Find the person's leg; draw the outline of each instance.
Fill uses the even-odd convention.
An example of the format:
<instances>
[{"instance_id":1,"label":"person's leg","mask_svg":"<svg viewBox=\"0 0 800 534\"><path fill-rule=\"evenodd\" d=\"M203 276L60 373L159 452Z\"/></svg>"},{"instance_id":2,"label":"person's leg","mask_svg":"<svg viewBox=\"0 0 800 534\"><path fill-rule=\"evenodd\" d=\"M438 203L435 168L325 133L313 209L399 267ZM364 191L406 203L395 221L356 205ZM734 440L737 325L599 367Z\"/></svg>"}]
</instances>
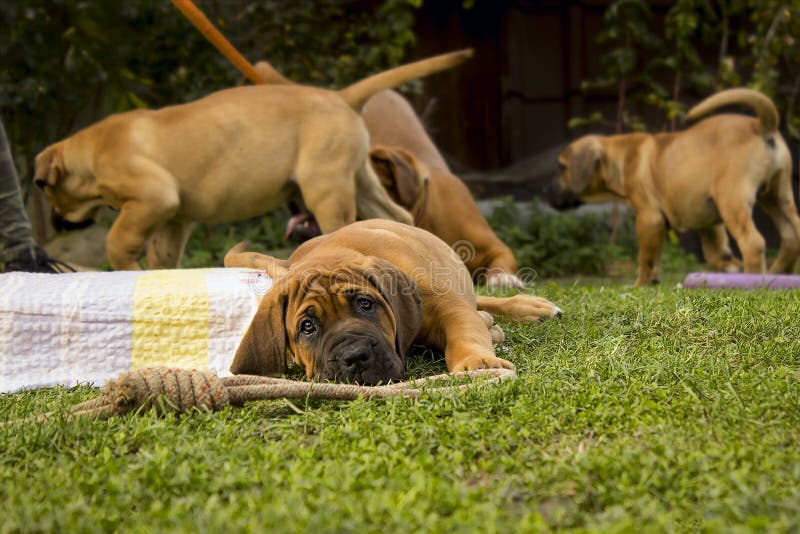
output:
<instances>
[{"instance_id":1,"label":"person's leg","mask_svg":"<svg viewBox=\"0 0 800 534\"><path fill-rule=\"evenodd\" d=\"M53 261L42 248L37 245L32 236L32 229L24 207L18 180L5 130L1 119L0 122L0 262L5 264L4 271L61 272L72 269L59 262Z\"/></svg>"},{"instance_id":2,"label":"person's leg","mask_svg":"<svg viewBox=\"0 0 800 534\"><path fill-rule=\"evenodd\" d=\"M33 255L36 245L32 237L31 226L24 209L20 188L4 127L0 119L0 261L12 261L26 252Z\"/></svg>"}]
</instances>

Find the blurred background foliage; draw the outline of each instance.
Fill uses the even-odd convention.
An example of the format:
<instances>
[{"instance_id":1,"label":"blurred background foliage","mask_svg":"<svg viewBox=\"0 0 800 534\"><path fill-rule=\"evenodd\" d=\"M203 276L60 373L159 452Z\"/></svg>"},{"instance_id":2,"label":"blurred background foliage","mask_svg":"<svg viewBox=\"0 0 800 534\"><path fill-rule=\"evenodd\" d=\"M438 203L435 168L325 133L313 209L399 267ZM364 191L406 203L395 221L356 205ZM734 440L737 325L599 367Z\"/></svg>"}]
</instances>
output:
<instances>
[{"instance_id":1,"label":"blurred background foliage","mask_svg":"<svg viewBox=\"0 0 800 534\"><path fill-rule=\"evenodd\" d=\"M519 264L535 271L537 278L549 278L567 275L635 277L637 249L634 220L628 211L620 219L617 236L613 244L608 238L613 223L604 209L556 212L537 198L526 204L514 202L511 197L501 198L487 220L500 238L512 249ZM681 249L676 241L670 236L665 242L662 260L662 272L688 272L698 268L698 260Z\"/></svg>"},{"instance_id":2,"label":"blurred background foliage","mask_svg":"<svg viewBox=\"0 0 800 534\"><path fill-rule=\"evenodd\" d=\"M690 93L701 98L725 88L744 85L761 91L772 97L783 114L783 125L790 138L800 139L800 114L797 101L800 94L800 49L796 40L800 37L800 0L676 0L658 25L650 5L645 0L615 0L605 11L603 29L597 37L598 46L605 51L600 60L602 74L583 83L584 91L615 89L619 98L616 117L606 117L599 113L572 119L570 126L579 127L599 123L614 127L616 132L662 129L676 130L679 126L678 117L687 110L684 94ZM663 119L662 126L644 119L641 111L659 110Z\"/></svg>"}]
</instances>

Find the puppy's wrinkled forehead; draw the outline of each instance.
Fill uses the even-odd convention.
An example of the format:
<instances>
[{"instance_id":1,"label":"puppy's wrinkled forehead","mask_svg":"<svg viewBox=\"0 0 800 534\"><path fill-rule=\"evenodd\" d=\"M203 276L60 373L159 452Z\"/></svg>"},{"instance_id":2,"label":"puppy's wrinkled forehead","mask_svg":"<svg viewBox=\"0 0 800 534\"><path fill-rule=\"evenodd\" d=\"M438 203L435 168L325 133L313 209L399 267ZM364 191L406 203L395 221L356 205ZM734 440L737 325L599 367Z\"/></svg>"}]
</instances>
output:
<instances>
[{"instance_id":1,"label":"puppy's wrinkled forehead","mask_svg":"<svg viewBox=\"0 0 800 534\"><path fill-rule=\"evenodd\" d=\"M289 293L289 308L286 313L294 316L307 315L312 315L322 321L330 320L350 310L350 302L352 298L361 295L366 295L380 299L380 295L367 273L345 269L339 270L333 269L324 271L311 269L307 269L295 274L296 283Z\"/></svg>"},{"instance_id":2,"label":"puppy's wrinkled forehead","mask_svg":"<svg viewBox=\"0 0 800 534\"><path fill-rule=\"evenodd\" d=\"M312 281L304 287L299 284L295 297L289 300L294 304L292 312L296 315L310 314L322 320L332 319L348 306L352 296L362 293L372 293L366 286L345 282L337 282L325 277L321 277Z\"/></svg>"}]
</instances>

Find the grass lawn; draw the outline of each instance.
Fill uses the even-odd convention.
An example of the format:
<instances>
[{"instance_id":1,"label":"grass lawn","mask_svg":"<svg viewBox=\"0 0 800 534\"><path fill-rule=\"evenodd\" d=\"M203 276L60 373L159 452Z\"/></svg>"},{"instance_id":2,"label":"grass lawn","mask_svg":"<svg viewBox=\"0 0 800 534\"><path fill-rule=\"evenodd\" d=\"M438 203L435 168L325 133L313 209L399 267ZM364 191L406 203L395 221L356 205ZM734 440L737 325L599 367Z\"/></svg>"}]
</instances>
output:
<instances>
[{"instance_id":1,"label":"grass lawn","mask_svg":"<svg viewBox=\"0 0 800 534\"><path fill-rule=\"evenodd\" d=\"M615 531L710 530L798 531L800 522L800 294L795 291L715 291L678 289L674 279L654 288L634 289L601 279L591 282L542 282L534 290L564 308L564 318L527 326L504 324L508 340L497 352L517 364L519 380L450 396L354 402L258 402L212 414L198 414L178 420L149 414L102 421L54 421L0 430L0 532L39 531L392 532L527 532L544 530ZM0 395L0 421L61 408L95 395L94 389L83 387ZM412 376L443 372L443 361L421 349L411 357Z\"/></svg>"}]
</instances>

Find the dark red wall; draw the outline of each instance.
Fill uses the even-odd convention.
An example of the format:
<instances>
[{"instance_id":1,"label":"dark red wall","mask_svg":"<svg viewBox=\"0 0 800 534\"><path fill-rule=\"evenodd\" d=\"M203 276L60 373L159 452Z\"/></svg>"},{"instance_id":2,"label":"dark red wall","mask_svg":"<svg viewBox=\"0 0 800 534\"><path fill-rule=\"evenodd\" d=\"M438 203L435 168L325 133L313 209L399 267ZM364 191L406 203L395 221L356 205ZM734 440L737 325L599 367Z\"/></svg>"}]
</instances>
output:
<instances>
[{"instance_id":1,"label":"dark red wall","mask_svg":"<svg viewBox=\"0 0 800 534\"><path fill-rule=\"evenodd\" d=\"M607 116L614 117L616 109L616 95L613 90L587 95L581 91L581 82L600 73L599 60L603 52L596 43L596 37L602 27L604 13L609 1L505 1L477 0L472 8L464 9L461 0L426 0L418 12L415 27L417 44L411 53L415 59L463 47L473 47L476 57L465 65L425 80L425 93L413 98L415 106L421 113L432 105L434 112L425 116L436 142L457 167L482 170L504 167L563 143L582 132L569 131L567 125L571 117L588 115L593 110L603 110ZM653 10L659 17L673 2L651 2Z\"/></svg>"}]
</instances>

